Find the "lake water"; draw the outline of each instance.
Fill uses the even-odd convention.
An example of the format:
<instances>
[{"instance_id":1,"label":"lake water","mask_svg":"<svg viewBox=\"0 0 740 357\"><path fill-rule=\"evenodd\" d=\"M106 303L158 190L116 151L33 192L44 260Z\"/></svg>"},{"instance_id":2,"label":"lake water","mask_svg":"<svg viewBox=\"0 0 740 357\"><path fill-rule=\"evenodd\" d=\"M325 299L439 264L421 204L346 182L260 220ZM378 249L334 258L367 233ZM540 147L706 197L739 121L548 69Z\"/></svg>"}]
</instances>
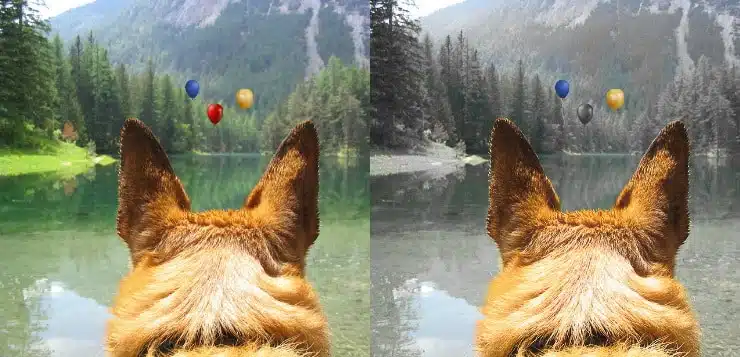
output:
<instances>
[{"instance_id":1,"label":"lake water","mask_svg":"<svg viewBox=\"0 0 740 357\"><path fill-rule=\"evenodd\" d=\"M371 222L371 256L372 356L377 357L395 356L454 357L473 356L474 323L480 318L478 307L482 304L489 281L498 270L499 255L495 243L485 232L485 220L488 204L488 164L440 177L420 173L371 178L372 205ZM688 289L703 330L703 356L739 356L740 344L740 207L740 165L728 163L724 166L696 159L692 164L691 187L692 226L689 238L683 246L677 259L677 277ZM541 158L544 169L560 196L563 210L610 207L636 167L640 157L614 156L554 156Z\"/></svg>"},{"instance_id":2,"label":"lake water","mask_svg":"<svg viewBox=\"0 0 740 357\"><path fill-rule=\"evenodd\" d=\"M96 168L88 174L64 180L41 176L0 178L0 331L0 357L103 356L102 345L109 304L117 290L119 280L128 270L129 251L115 233L117 178L116 167ZM369 190L366 159L355 162L344 162L329 157L321 159L320 188L321 234L309 254L308 276L318 291L332 330L335 356L367 356L370 346L369 257ZM172 157L172 164L190 196L194 210L217 208L238 208L259 178L270 157L255 156Z\"/></svg>"}]
</instances>

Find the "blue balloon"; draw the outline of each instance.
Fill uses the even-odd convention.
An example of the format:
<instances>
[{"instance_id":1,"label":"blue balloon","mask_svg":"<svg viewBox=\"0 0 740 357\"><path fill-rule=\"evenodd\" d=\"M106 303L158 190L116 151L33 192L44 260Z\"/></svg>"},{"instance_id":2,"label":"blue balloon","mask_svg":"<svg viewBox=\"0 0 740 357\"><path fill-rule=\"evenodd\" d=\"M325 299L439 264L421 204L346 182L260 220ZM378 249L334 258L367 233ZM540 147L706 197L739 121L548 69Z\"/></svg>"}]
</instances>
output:
<instances>
[{"instance_id":1,"label":"blue balloon","mask_svg":"<svg viewBox=\"0 0 740 357\"><path fill-rule=\"evenodd\" d=\"M562 80L558 80L555 84L555 89L556 93L559 97L564 99L568 94L569 92L569 83L565 80L560 79Z\"/></svg>"},{"instance_id":2,"label":"blue balloon","mask_svg":"<svg viewBox=\"0 0 740 357\"><path fill-rule=\"evenodd\" d=\"M199 91L199 85L197 81L191 79L186 82L185 89L187 94L191 99L196 97L198 95Z\"/></svg>"}]
</instances>

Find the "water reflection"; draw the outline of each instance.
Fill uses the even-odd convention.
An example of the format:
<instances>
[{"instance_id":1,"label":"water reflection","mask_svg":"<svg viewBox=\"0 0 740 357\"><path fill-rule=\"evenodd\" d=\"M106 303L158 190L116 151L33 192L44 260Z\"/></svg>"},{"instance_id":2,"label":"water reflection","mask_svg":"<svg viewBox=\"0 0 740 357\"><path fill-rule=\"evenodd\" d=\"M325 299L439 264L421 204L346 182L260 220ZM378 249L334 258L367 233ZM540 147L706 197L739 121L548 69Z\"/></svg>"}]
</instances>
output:
<instances>
[{"instance_id":1,"label":"water reflection","mask_svg":"<svg viewBox=\"0 0 740 357\"><path fill-rule=\"evenodd\" d=\"M443 177L420 173L371 178L372 201L371 286L373 321L373 356L472 356L474 325L489 281L498 270L499 258L495 243L485 234L485 218L488 202L487 164ZM678 276L689 290L703 329L704 354L708 356L725 356L740 339L736 324L740 311L737 302L740 286L738 235L740 228L740 183L737 170L731 164L723 166L704 160L693 160L691 177L691 198L692 226L691 235L678 257ZM636 167L640 158L625 156L586 156L574 157L553 156L540 158L546 173L556 187L564 210L610 207Z\"/></svg>"},{"instance_id":2,"label":"water reflection","mask_svg":"<svg viewBox=\"0 0 740 357\"><path fill-rule=\"evenodd\" d=\"M105 321L109 316L107 308L92 299L80 296L75 291L70 289L62 282L41 279L36 281L33 286L23 290L24 300L37 302L39 311L45 311L46 315L36 320L45 322L44 329L38 332L38 335L47 349L56 356L102 356Z\"/></svg>"},{"instance_id":3,"label":"water reflection","mask_svg":"<svg viewBox=\"0 0 740 357\"><path fill-rule=\"evenodd\" d=\"M72 179L38 175L0 179L0 259L3 263L0 273L0 357L103 356L102 345L107 311L122 276L129 269L128 250L115 234L117 177L115 167L104 167ZM308 276L315 284L335 334L334 350L342 356L366 356L369 348L369 234L369 186L367 178L367 163L321 158L320 212L322 220L321 235L309 256ZM267 164L270 157L248 156L174 157L171 162L191 198L195 210L215 208L239 208ZM346 319L347 314L353 314L356 318Z\"/></svg>"}]
</instances>

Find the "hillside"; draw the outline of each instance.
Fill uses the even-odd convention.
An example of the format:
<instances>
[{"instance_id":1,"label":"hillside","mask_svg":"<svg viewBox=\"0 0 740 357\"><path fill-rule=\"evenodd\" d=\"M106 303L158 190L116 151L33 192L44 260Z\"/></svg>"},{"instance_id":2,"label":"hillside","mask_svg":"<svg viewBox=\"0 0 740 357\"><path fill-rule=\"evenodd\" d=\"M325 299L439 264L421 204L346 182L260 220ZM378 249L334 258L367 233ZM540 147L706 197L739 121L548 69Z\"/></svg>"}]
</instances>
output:
<instances>
[{"instance_id":1,"label":"hillside","mask_svg":"<svg viewBox=\"0 0 740 357\"><path fill-rule=\"evenodd\" d=\"M239 1L173 0L146 1L142 0L99 0L90 4L71 10L51 19L52 28L69 44L78 33L84 38L89 31L93 31L100 45L107 48L112 62L131 64L135 70L143 70L147 58L153 57L158 70L172 72L176 80L197 79L201 85L201 95L208 99L222 100L228 104L233 104L235 91L241 88L252 88L256 97L255 109L264 113L272 109L293 90L295 85L324 67L329 58L334 55L346 63L366 65L369 18L367 2L353 0L243 0Z\"/></svg>"},{"instance_id":2,"label":"hillside","mask_svg":"<svg viewBox=\"0 0 740 357\"><path fill-rule=\"evenodd\" d=\"M546 79L577 77L579 82L571 90L577 100L597 100L609 88L624 88L633 100L632 107L643 109L656 99L660 91L681 70L690 71L701 55L707 56L712 64L740 64L739 6L737 1L717 0L700 1L692 0L600 0L494 1L468 0L457 5L442 9L422 19L422 27L439 43L446 35L464 31L471 47L480 49L482 62L492 62L505 71L511 71L518 60L522 59L529 71L538 72ZM578 92L577 88L587 88L595 93Z\"/></svg>"}]
</instances>

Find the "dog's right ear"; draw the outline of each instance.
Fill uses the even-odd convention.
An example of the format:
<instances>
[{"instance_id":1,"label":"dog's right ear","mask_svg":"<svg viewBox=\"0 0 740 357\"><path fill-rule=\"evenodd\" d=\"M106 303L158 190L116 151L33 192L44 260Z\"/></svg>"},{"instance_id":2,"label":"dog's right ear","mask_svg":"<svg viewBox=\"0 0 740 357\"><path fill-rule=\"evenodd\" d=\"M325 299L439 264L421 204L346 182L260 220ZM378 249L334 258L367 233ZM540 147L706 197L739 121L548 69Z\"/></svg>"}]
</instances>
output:
<instances>
[{"instance_id":1,"label":"dog's right ear","mask_svg":"<svg viewBox=\"0 0 740 357\"><path fill-rule=\"evenodd\" d=\"M304 254L317 238L319 231L318 201L319 187L318 177L319 173L318 161L319 155L318 135L315 127L311 121L304 121L296 126L280 145L259 181L245 200L244 207L254 213L253 217L259 217L264 222L278 222L276 226L281 230L286 229L293 231L291 236L296 237L291 243L296 247L299 254Z\"/></svg>"},{"instance_id":2,"label":"dog's right ear","mask_svg":"<svg viewBox=\"0 0 740 357\"><path fill-rule=\"evenodd\" d=\"M688 135L684 124L679 121L673 121L662 130L652 143L640 162L635 172L616 200L614 208L627 214L652 229L659 229L666 237L676 250L687 238L689 233L689 209L688 205L689 183L689 170L688 165L690 149Z\"/></svg>"},{"instance_id":3,"label":"dog's right ear","mask_svg":"<svg viewBox=\"0 0 740 357\"><path fill-rule=\"evenodd\" d=\"M513 250L523 247L527 243L520 240L528 238L510 234L526 221L535 219L544 212L551 212L555 210L560 210L560 203L551 183L546 176L536 155L531 146L518 128L509 119L496 119L490 136L489 207L487 221L488 234L495 240L504 258Z\"/></svg>"},{"instance_id":4,"label":"dog's right ear","mask_svg":"<svg viewBox=\"0 0 740 357\"><path fill-rule=\"evenodd\" d=\"M119 184L118 189L119 204L117 215L117 233L128 245L135 262L138 254L144 249L154 247L160 237L143 237L137 234L142 221L148 219L159 222L166 222L172 212L190 210L190 201L174 171L164 150L150 129L142 122L136 119L126 119L121 132Z\"/></svg>"}]
</instances>

